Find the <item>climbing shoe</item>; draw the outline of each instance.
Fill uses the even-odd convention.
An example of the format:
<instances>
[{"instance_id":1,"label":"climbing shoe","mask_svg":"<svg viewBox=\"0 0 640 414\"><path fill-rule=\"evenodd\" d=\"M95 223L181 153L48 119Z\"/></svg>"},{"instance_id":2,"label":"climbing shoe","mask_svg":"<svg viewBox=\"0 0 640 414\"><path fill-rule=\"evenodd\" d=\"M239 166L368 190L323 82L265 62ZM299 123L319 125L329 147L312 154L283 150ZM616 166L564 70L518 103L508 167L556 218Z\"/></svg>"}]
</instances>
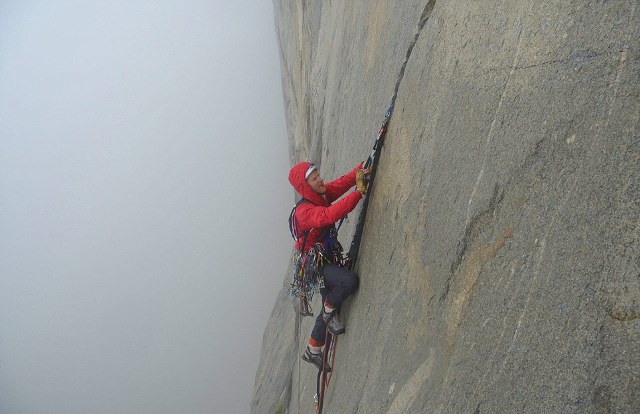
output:
<instances>
[{"instance_id":1,"label":"climbing shoe","mask_svg":"<svg viewBox=\"0 0 640 414\"><path fill-rule=\"evenodd\" d=\"M316 366L318 370L322 370L322 351L317 354L312 353L308 347L307 347L304 354L300 357L305 361L311 363ZM325 366L325 371L330 373L331 369L328 363Z\"/></svg>"},{"instance_id":2,"label":"climbing shoe","mask_svg":"<svg viewBox=\"0 0 640 414\"><path fill-rule=\"evenodd\" d=\"M345 328L341 321L340 321L338 313L335 310L329 313L325 312L324 306L322 310L323 319L326 324L329 331L332 335L339 335L345 333Z\"/></svg>"}]
</instances>

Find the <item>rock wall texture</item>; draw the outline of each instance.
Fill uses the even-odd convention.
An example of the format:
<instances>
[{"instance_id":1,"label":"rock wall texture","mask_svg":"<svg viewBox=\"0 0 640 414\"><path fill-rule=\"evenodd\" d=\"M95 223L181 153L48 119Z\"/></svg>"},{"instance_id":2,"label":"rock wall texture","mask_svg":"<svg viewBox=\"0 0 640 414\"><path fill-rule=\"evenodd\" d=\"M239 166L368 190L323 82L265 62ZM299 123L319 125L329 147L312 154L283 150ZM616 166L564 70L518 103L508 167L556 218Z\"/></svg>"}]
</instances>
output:
<instances>
[{"instance_id":1,"label":"rock wall texture","mask_svg":"<svg viewBox=\"0 0 640 414\"><path fill-rule=\"evenodd\" d=\"M640 3L636 0L531 1L527 0L319 1L274 0L291 161L310 160L318 163L325 180L337 177L367 156L397 81L397 99L373 188L357 269L362 284L343 312L348 331L340 338L333 378L325 400L325 413L640 413L640 29ZM267 327L251 405L253 413L308 413L314 411L315 369L300 360L313 320L297 317L287 293L288 273ZM355 220L341 230L341 239L348 247Z\"/></svg>"}]
</instances>

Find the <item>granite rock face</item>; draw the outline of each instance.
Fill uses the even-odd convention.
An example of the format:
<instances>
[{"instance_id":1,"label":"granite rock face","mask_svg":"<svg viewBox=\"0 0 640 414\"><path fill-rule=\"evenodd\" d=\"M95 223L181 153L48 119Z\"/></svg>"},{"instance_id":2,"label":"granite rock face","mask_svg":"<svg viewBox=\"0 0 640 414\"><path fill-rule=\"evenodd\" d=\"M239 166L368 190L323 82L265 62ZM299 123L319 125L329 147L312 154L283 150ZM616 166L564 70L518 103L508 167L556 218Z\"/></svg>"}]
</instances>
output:
<instances>
[{"instance_id":1,"label":"granite rock face","mask_svg":"<svg viewBox=\"0 0 640 414\"><path fill-rule=\"evenodd\" d=\"M307 159L317 163L325 180L337 177L367 157L388 103L398 85L396 106L382 151L356 270L362 279L360 289L345 305L346 333L340 338L333 378L325 400L325 413L635 413L640 405L640 25L639 1L403 1L273 1L280 45L283 88L292 163ZM256 375L252 413L313 413L316 370L299 359L314 321L297 316L286 293L288 273L265 332L260 366ZM349 245L356 215L341 231L342 244Z\"/></svg>"}]
</instances>

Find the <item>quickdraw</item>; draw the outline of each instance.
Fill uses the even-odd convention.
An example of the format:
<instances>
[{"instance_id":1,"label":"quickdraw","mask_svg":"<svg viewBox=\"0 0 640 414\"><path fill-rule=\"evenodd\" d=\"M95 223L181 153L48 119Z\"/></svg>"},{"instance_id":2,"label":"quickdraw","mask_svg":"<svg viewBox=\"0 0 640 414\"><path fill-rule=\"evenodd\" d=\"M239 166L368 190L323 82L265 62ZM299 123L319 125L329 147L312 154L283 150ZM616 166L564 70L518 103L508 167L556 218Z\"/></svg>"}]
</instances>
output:
<instances>
[{"instance_id":1,"label":"quickdraw","mask_svg":"<svg viewBox=\"0 0 640 414\"><path fill-rule=\"evenodd\" d=\"M306 252L295 251L293 254L293 259L295 267L293 278L289 291L290 295L297 296L306 295L308 300L311 301L314 294L324 287L324 279L322 275L318 270L323 264L327 262L327 257L318 243Z\"/></svg>"}]
</instances>

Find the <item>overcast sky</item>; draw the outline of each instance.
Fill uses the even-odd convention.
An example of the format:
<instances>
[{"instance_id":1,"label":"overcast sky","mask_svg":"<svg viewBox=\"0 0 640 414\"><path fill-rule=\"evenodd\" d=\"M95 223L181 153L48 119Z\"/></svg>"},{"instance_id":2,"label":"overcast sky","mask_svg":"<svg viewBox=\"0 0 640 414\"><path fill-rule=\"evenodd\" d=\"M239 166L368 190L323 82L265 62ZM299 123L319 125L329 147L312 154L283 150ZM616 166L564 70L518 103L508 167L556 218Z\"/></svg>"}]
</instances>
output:
<instances>
[{"instance_id":1,"label":"overcast sky","mask_svg":"<svg viewBox=\"0 0 640 414\"><path fill-rule=\"evenodd\" d=\"M279 63L271 0L233 1L208 0L142 1L121 0L104 2L4 0L0 2L0 414L55 413L248 413L264 327L285 274L291 246L286 221L294 197L287 180L288 159Z\"/></svg>"}]
</instances>

